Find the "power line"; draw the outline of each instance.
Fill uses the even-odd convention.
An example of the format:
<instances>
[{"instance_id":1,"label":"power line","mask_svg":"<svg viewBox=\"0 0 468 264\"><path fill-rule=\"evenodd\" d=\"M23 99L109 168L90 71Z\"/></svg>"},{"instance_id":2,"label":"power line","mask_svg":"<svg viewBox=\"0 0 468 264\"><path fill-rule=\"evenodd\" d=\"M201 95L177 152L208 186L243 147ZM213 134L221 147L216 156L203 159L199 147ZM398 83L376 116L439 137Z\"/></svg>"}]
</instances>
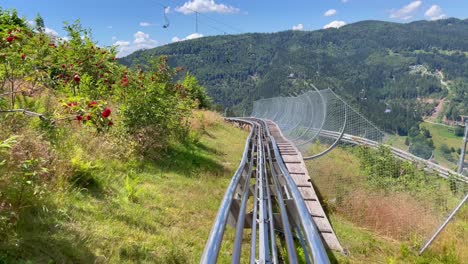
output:
<instances>
[{"instance_id":1,"label":"power line","mask_svg":"<svg viewBox=\"0 0 468 264\"><path fill-rule=\"evenodd\" d=\"M200 15L213 21L219 24L221 24L227 27L231 27L232 28L233 27L219 20L210 17L192 9L188 8L191 11L196 14L196 18L191 17L187 17L195 21L195 26L197 34L199 29L199 24L202 24L223 34L230 33L228 31L208 23L206 23L198 19L198 15ZM155 0L152 2L154 2L164 8L166 8L169 6L166 4ZM172 0L171 1L177 5L179 4L176 1ZM178 16L182 16L181 14L177 13ZM241 33L243 32L238 32Z\"/></svg>"},{"instance_id":2,"label":"power line","mask_svg":"<svg viewBox=\"0 0 468 264\"><path fill-rule=\"evenodd\" d=\"M202 13L198 12L198 11L188 7L184 7L187 9L191 11L196 14L200 14L199 15L204 17L217 23L225 26L235 31L237 32L235 33L244 33L245 31L235 27L220 20L213 18L212 17ZM179 5L176 0L169 0L172 2L177 5Z\"/></svg>"}]
</instances>

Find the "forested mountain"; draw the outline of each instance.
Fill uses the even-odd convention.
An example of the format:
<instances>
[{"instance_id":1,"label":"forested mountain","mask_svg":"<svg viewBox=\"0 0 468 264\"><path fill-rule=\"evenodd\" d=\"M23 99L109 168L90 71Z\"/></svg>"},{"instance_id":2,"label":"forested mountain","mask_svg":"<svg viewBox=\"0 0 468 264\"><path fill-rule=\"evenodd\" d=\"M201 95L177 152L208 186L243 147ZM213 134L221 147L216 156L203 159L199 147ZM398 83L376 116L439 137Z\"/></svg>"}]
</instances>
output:
<instances>
[{"instance_id":1,"label":"forested mountain","mask_svg":"<svg viewBox=\"0 0 468 264\"><path fill-rule=\"evenodd\" d=\"M182 66L195 75L207 89L214 102L230 108L237 114L249 113L253 101L260 98L297 93L305 89L311 89L308 83L312 83L321 89L330 87L361 110L373 121L386 130L406 135L410 127L418 123L423 115L432 113L435 104L433 99L447 98L443 113L448 119L459 119L461 114L467 114L465 107L468 103L468 58L468 19L463 20L452 18L436 21L420 21L404 24L376 21L364 21L347 25L338 29L329 29L313 31L287 31L276 33L257 33L217 36L179 42L149 50L138 51L120 60L128 66L144 65L150 56L168 55L171 66Z\"/></svg>"}]
</instances>

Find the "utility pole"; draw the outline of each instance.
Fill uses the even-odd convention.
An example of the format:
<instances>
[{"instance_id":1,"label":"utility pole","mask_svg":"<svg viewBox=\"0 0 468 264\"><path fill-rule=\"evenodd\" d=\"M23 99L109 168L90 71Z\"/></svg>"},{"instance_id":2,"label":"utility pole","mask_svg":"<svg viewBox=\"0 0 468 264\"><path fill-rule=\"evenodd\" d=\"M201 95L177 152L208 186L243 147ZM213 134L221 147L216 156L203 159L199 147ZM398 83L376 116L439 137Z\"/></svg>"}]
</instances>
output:
<instances>
[{"instance_id":1,"label":"utility pole","mask_svg":"<svg viewBox=\"0 0 468 264\"><path fill-rule=\"evenodd\" d=\"M195 12L196 18L195 17L196 21L196 28L195 32L198 33L198 12Z\"/></svg>"},{"instance_id":2,"label":"utility pole","mask_svg":"<svg viewBox=\"0 0 468 264\"><path fill-rule=\"evenodd\" d=\"M460 158L458 165L458 173L462 174L463 170L465 156L465 152L468 141L468 121L465 121L465 127L463 141L461 149Z\"/></svg>"}]
</instances>

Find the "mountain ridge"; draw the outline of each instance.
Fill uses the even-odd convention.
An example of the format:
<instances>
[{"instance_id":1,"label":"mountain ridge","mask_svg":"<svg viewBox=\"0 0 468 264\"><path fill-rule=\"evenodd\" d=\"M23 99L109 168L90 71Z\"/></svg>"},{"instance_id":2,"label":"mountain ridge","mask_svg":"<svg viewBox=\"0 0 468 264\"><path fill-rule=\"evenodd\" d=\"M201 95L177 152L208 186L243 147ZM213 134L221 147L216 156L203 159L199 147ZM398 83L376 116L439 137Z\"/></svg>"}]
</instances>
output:
<instances>
[{"instance_id":1,"label":"mountain ridge","mask_svg":"<svg viewBox=\"0 0 468 264\"><path fill-rule=\"evenodd\" d=\"M435 106L421 103L414 104L414 100L421 97L442 98L447 96L450 102L444 114L453 119L464 113L468 102L457 99L457 93L466 88L468 72L468 37L468 19L449 18L435 21L416 21L404 24L384 21L366 20L346 25L338 29L333 28L310 31L294 31L290 30L273 33L249 33L238 35L211 36L193 40L188 40L134 53L121 59L121 63L131 66L146 63L146 57L167 55L172 66L182 66L197 77L216 103L229 108L237 115L250 110L253 101L260 98L296 93L310 89L309 83L313 83L320 88L332 88L346 99L366 113L369 118L385 130L405 134L414 123L420 122L423 116L428 114ZM442 71L453 87L452 92L442 86L436 75L436 71ZM411 67L419 65L425 67L430 74L414 73ZM389 105L394 111L389 115L382 115ZM417 117L411 117L416 110Z\"/></svg>"}]
</instances>

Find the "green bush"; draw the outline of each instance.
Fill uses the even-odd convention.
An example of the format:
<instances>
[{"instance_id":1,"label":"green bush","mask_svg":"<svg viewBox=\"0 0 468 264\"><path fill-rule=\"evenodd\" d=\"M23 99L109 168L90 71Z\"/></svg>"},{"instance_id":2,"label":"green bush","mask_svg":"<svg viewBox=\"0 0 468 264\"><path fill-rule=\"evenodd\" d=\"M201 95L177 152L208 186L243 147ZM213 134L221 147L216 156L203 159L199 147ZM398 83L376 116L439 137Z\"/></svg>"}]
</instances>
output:
<instances>
[{"instance_id":1,"label":"green bush","mask_svg":"<svg viewBox=\"0 0 468 264\"><path fill-rule=\"evenodd\" d=\"M464 127L460 126L456 126L455 131L455 135L459 137L463 137L464 135L464 129L465 131Z\"/></svg>"},{"instance_id":2,"label":"green bush","mask_svg":"<svg viewBox=\"0 0 468 264\"><path fill-rule=\"evenodd\" d=\"M109 179L112 175L102 175L102 167L113 167L106 162L124 163L127 154L135 154L134 149L157 150L166 147L171 140L182 142L189 133L192 110L198 107L207 107L209 100L204 90L193 76L181 77L181 69L170 68L165 57L155 58L151 67L144 70L138 68L130 69L117 62L115 49L99 47L91 38L89 31L82 28L79 22L64 25L70 40L59 39L44 33L44 21L38 16L36 30L31 27L13 11L5 11L0 8L0 205L0 237L8 241L4 244L13 244L24 228L30 228L40 217L34 210L47 210L48 197L51 193L70 192L85 190L94 195L106 195L115 178ZM129 200L136 201L138 194L138 179L129 177L125 179L118 178L117 184L124 185ZM54 218L56 212L51 212L49 218ZM131 156L136 159L145 158L141 156ZM25 224L19 228L18 222Z\"/></svg>"},{"instance_id":3,"label":"green bush","mask_svg":"<svg viewBox=\"0 0 468 264\"><path fill-rule=\"evenodd\" d=\"M452 152L450 148L444 143L440 146L440 149L443 153L448 154L450 154Z\"/></svg>"}]
</instances>

